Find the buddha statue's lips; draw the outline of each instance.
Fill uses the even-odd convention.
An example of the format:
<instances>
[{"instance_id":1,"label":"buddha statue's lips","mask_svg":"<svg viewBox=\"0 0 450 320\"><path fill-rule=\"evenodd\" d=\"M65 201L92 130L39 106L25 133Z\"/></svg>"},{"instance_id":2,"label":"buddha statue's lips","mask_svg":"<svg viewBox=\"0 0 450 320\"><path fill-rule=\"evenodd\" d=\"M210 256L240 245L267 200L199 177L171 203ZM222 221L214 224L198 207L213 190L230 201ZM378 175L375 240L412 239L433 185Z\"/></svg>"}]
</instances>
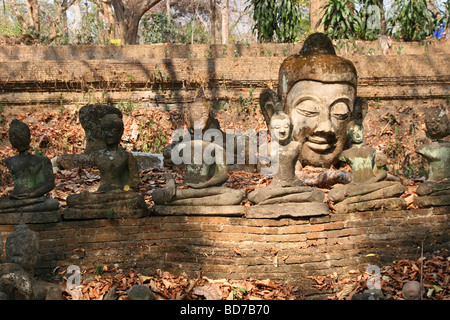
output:
<instances>
[{"instance_id":1,"label":"buddha statue's lips","mask_svg":"<svg viewBox=\"0 0 450 320\"><path fill-rule=\"evenodd\" d=\"M335 144L336 141L334 137L332 139L320 136L309 136L307 139L306 143L309 148L314 151L321 152L327 151L330 149L334 148Z\"/></svg>"}]
</instances>

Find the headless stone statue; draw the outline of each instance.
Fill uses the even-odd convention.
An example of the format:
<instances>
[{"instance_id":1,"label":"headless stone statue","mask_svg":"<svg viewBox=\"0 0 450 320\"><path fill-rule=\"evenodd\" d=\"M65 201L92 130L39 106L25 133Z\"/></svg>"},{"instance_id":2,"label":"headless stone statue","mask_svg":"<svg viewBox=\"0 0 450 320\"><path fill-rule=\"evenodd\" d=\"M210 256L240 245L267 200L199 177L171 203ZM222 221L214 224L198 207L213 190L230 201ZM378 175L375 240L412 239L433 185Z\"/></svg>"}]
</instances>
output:
<instances>
[{"instance_id":1,"label":"headless stone statue","mask_svg":"<svg viewBox=\"0 0 450 320\"><path fill-rule=\"evenodd\" d=\"M387 172L383 170L377 170L376 163L377 154L375 149L364 145L363 140L363 128L361 124L355 123L350 123L348 127L347 133L353 143L352 147L340 153L339 158L340 160L349 164L352 170L352 180L349 184L333 188L328 195L330 200L334 201L336 212L343 213L358 211L368 211L383 208L391 210L396 210L406 208L406 202L399 197L406 190L401 183L393 181L384 181L387 177Z\"/></svg>"},{"instance_id":2,"label":"headless stone statue","mask_svg":"<svg viewBox=\"0 0 450 320\"><path fill-rule=\"evenodd\" d=\"M291 124L289 116L280 110L271 115L270 126L270 130L274 140L268 145L273 175L271 183L266 187L252 191L248 195L248 199L253 203L258 205L254 208L250 207L247 213L247 217L265 217L294 216L328 214L328 206L324 203L325 195L323 191L302 185L302 183L295 175L295 167L301 152L301 143L291 139ZM281 204L278 209L274 211L272 215L267 215L263 209L265 205L271 205L274 204ZM290 203L294 207L289 207Z\"/></svg>"},{"instance_id":3,"label":"headless stone statue","mask_svg":"<svg viewBox=\"0 0 450 320\"><path fill-rule=\"evenodd\" d=\"M152 197L155 205L153 209L156 214L162 214L170 212L176 214L204 214L209 206L214 206L214 210L219 213L242 214L242 206L237 210L232 206L240 204L243 198L243 192L239 190L227 188L222 185L228 180L228 170L225 161L225 152L223 148L216 143L202 140L190 140L186 138L173 149L171 158L176 160L184 170L184 177L183 182L179 188L175 185L175 181L169 176L167 184L164 188L154 189ZM174 211L170 209L171 206L178 206Z\"/></svg>"},{"instance_id":4,"label":"headless stone statue","mask_svg":"<svg viewBox=\"0 0 450 320\"><path fill-rule=\"evenodd\" d=\"M109 114L101 119L101 125L102 133L105 145L105 149L98 151L94 153L94 160L95 166L100 170L100 186L96 192L84 192L77 194L69 195L66 200L68 207L64 213L64 219L118 218L128 216L134 217L143 216L148 214L148 208L142 196L137 192L139 185L139 174L137 163L132 154L123 149L119 145L124 130L122 120L117 114Z\"/></svg>"},{"instance_id":5,"label":"headless stone statue","mask_svg":"<svg viewBox=\"0 0 450 320\"><path fill-rule=\"evenodd\" d=\"M445 111L435 108L426 113L425 121L428 135L434 141L423 145L416 148L416 152L428 161L429 165L429 175L428 180L420 185L416 191L419 197L415 199L415 204L422 207L450 205L450 142L441 140L447 136L450 128L448 118Z\"/></svg>"},{"instance_id":6,"label":"headless stone statue","mask_svg":"<svg viewBox=\"0 0 450 320\"><path fill-rule=\"evenodd\" d=\"M7 239L5 248L6 254L6 263L0 264L0 300L62 300L62 292L58 285L40 280L34 279L34 271L37 261L39 249L39 241L37 235L24 224L21 217L19 223Z\"/></svg>"},{"instance_id":7,"label":"headless stone statue","mask_svg":"<svg viewBox=\"0 0 450 320\"><path fill-rule=\"evenodd\" d=\"M37 222L35 223L56 222L60 220L59 204L57 200L45 196L45 194L51 191L54 187L54 179L51 161L47 157L39 155L34 155L28 152L30 145L30 131L28 126L24 123L16 119L11 122L9 130L9 139L11 144L20 154L3 159L3 162L7 167L11 174L14 184L14 189L10 196L0 198L0 222L7 224L18 222L19 212L23 212L24 216L24 220L28 223Z\"/></svg>"}]
</instances>

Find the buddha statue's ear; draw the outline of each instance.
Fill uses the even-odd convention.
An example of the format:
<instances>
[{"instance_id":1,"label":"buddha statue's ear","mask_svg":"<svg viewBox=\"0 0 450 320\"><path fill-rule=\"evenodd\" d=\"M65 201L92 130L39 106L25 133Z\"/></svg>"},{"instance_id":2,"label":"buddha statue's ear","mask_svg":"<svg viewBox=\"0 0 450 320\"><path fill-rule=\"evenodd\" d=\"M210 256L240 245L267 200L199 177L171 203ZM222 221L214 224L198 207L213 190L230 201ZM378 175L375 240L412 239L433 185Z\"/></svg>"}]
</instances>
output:
<instances>
[{"instance_id":1,"label":"buddha statue's ear","mask_svg":"<svg viewBox=\"0 0 450 320\"><path fill-rule=\"evenodd\" d=\"M273 115L276 111L282 111L282 107L278 97L276 93L273 90L269 89L264 89L266 90L262 91L259 97L259 101L260 107L266 123L266 124L269 130L270 126L270 120Z\"/></svg>"},{"instance_id":2,"label":"buddha statue's ear","mask_svg":"<svg viewBox=\"0 0 450 320\"><path fill-rule=\"evenodd\" d=\"M352 119L355 123L362 124L363 121L366 115L368 107L368 101L364 98L360 97L356 97L353 110Z\"/></svg>"}]
</instances>

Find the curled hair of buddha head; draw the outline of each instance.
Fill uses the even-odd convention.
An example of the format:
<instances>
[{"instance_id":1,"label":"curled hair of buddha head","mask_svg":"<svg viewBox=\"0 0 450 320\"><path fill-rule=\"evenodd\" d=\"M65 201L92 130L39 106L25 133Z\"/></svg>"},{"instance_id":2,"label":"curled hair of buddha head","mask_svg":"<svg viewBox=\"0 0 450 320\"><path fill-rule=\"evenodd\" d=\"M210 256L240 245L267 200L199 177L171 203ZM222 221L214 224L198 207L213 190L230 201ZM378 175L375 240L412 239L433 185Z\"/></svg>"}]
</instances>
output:
<instances>
[{"instance_id":1,"label":"curled hair of buddha head","mask_svg":"<svg viewBox=\"0 0 450 320\"><path fill-rule=\"evenodd\" d=\"M24 123L14 118L11 123L8 134L11 145L20 152L23 152L28 150L30 146L31 136L30 130L28 126Z\"/></svg>"},{"instance_id":2,"label":"curled hair of buddha head","mask_svg":"<svg viewBox=\"0 0 450 320\"><path fill-rule=\"evenodd\" d=\"M325 33L314 33L306 39L300 52L286 58L282 63L279 70L278 91L278 95L284 105L286 97L290 90L297 82L306 80L327 83L340 83L350 85L356 89L357 87L357 72L353 63L347 59L337 56L335 50L331 41Z\"/></svg>"}]
</instances>

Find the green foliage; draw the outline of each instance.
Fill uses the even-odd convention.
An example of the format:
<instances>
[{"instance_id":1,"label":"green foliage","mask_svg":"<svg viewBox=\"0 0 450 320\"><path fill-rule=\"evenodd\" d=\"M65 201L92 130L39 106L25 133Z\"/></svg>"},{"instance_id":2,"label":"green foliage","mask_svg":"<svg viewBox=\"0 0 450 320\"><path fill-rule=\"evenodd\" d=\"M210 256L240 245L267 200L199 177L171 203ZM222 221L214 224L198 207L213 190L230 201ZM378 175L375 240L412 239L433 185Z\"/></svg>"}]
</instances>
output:
<instances>
[{"instance_id":1,"label":"green foliage","mask_svg":"<svg viewBox=\"0 0 450 320\"><path fill-rule=\"evenodd\" d=\"M22 35L26 33L17 21L15 22L10 21L10 19L0 19L0 32L1 38L9 37L14 38L18 38Z\"/></svg>"},{"instance_id":2,"label":"green foliage","mask_svg":"<svg viewBox=\"0 0 450 320\"><path fill-rule=\"evenodd\" d=\"M192 21L185 24L181 24L177 22L170 16L163 12L159 12L155 13L145 14L141 21L142 32L142 36L145 44L160 43L165 43L169 42L174 43L209 43L209 33L202 24L196 21Z\"/></svg>"},{"instance_id":3,"label":"green foliage","mask_svg":"<svg viewBox=\"0 0 450 320\"><path fill-rule=\"evenodd\" d=\"M95 4L93 4L93 7L89 9L86 3L86 11L83 19L82 19L80 28L75 35L75 39L76 43L81 44L103 44L107 43L108 39L101 39L100 34L107 32L107 28L105 22L98 18L101 9Z\"/></svg>"},{"instance_id":4,"label":"green foliage","mask_svg":"<svg viewBox=\"0 0 450 320\"><path fill-rule=\"evenodd\" d=\"M137 105L132 103L129 99L128 101L119 101L118 105L117 103L117 108L123 113L129 113L134 109L138 106Z\"/></svg>"},{"instance_id":5,"label":"green foliage","mask_svg":"<svg viewBox=\"0 0 450 320\"><path fill-rule=\"evenodd\" d=\"M388 33L395 38L402 39L406 41L423 40L432 33L434 26L431 12L428 9L426 0L395 0L394 5L394 15L388 20L390 24L390 28L388 29Z\"/></svg>"},{"instance_id":6,"label":"green foliage","mask_svg":"<svg viewBox=\"0 0 450 320\"><path fill-rule=\"evenodd\" d=\"M264 0L249 0L250 3L246 10L251 9L251 14L255 24L253 28L253 32L257 32L259 42L269 42L273 41L282 42L293 42L297 40L302 26L304 27L306 23L302 20L301 7L305 1L287 0L272 1Z\"/></svg>"},{"instance_id":7,"label":"green foliage","mask_svg":"<svg viewBox=\"0 0 450 320\"><path fill-rule=\"evenodd\" d=\"M117 219L117 215L115 211L113 211L115 210L111 208L108 212L107 214L107 218L110 220L115 220ZM103 267L102 265L101 267Z\"/></svg>"},{"instance_id":8,"label":"green foliage","mask_svg":"<svg viewBox=\"0 0 450 320\"><path fill-rule=\"evenodd\" d=\"M377 40L384 25L384 10L380 6L383 1L375 0L327 0L322 7L321 16L321 24L324 28L325 32L333 39L348 39ZM388 20L388 26L387 34L397 39L402 39L406 41L422 40L432 34L434 26L439 22L428 8L426 0L395 0L393 4L393 14ZM360 4L359 10L356 10L355 2ZM445 6L449 6L447 1Z\"/></svg>"},{"instance_id":9,"label":"green foliage","mask_svg":"<svg viewBox=\"0 0 450 320\"><path fill-rule=\"evenodd\" d=\"M361 7L354 17L354 31L356 39L366 40L370 41L377 40L380 33L381 25L381 16L382 12L378 5L376 0L367 0L362 3Z\"/></svg>"},{"instance_id":10,"label":"green foliage","mask_svg":"<svg viewBox=\"0 0 450 320\"><path fill-rule=\"evenodd\" d=\"M205 44L209 43L209 37L210 39L209 31L205 27L205 26L197 21L192 21L184 25L181 25L178 27L179 29L177 41L179 43L183 43L187 44L192 43Z\"/></svg>"},{"instance_id":11,"label":"green foliage","mask_svg":"<svg viewBox=\"0 0 450 320\"><path fill-rule=\"evenodd\" d=\"M353 38L355 34L355 15L352 11L355 4L354 0L328 0L322 7L320 24L324 27L324 32L332 39Z\"/></svg>"},{"instance_id":12,"label":"green foliage","mask_svg":"<svg viewBox=\"0 0 450 320\"><path fill-rule=\"evenodd\" d=\"M233 294L233 299L240 299L240 297L239 293L244 295L248 293L247 292L246 288L240 287L242 288L233 288L232 292Z\"/></svg>"},{"instance_id":13,"label":"green foliage","mask_svg":"<svg viewBox=\"0 0 450 320\"><path fill-rule=\"evenodd\" d=\"M444 12L442 13L443 15L444 18L445 16L445 20L447 23L447 27L448 29L448 25L450 18L450 1L448 0L447 0L444 5Z\"/></svg>"},{"instance_id":14,"label":"green foliage","mask_svg":"<svg viewBox=\"0 0 450 320\"><path fill-rule=\"evenodd\" d=\"M102 265L97 265L95 269L95 274L99 275L102 274L104 266Z\"/></svg>"},{"instance_id":15,"label":"green foliage","mask_svg":"<svg viewBox=\"0 0 450 320\"><path fill-rule=\"evenodd\" d=\"M160 43L171 42L175 42L177 37L177 26L174 20L168 15L164 12L145 14L141 21L142 27L142 35L144 39L144 44Z\"/></svg>"},{"instance_id":16,"label":"green foliage","mask_svg":"<svg viewBox=\"0 0 450 320\"><path fill-rule=\"evenodd\" d=\"M32 146L31 149L33 150L34 154L39 155L43 155L43 153L36 147Z\"/></svg>"}]
</instances>

